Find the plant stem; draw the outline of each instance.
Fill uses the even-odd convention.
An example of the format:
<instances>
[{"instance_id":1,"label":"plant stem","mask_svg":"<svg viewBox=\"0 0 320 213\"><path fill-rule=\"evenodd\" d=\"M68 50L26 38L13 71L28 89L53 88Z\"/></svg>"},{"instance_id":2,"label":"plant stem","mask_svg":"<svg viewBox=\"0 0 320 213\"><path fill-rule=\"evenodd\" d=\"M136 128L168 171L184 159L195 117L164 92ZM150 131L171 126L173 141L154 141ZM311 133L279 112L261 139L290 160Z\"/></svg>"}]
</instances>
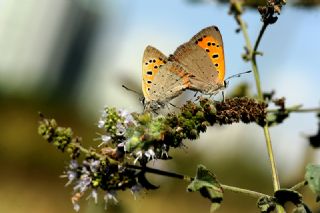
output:
<instances>
[{"instance_id":1,"label":"plant stem","mask_svg":"<svg viewBox=\"0 0 320 213\"><path fill-rule=\"evenodd\" d=\"M142 170L149 173L165 176L179 179L184 180L188 182L191 182L194 178L184 175L176 173L165 171L148 167L143 167L135 165L128 164L124 165L128 168L140 170ZM243 194L249 196L249 197L258 198L265 196L269 197L270 196L259 192L232 186L222 184L219 186L221 186L223 190L232 192L237 193Z\"/></svg>"},{"instance_id":2,"label":"plant stem","mask_svg":"<svg viewBox=\"0 0 320 213\"><path fill-rule=\"evenodd\" d=\"M251 62L252 68L254 74L256 85L258 98L263 101L263 96L262 92L260 79L259 72L257 64L256 59L257 50L263 35L269 23L265 22L264 23L260 31L256 41L253 50L249 39L246 27L240 15L237 15L236 18L240 26L246 41L246 47L248 51L249 55L249 58ZM276 191L281 188L280 187L274 156L272 148L272 145L269 131L268 126L268 124L264 126L264 133L266 141L267 149L270 162L271 166L273 185L274 191ZM282 209L278 209L279 212L282 212Z\"/></svg>"},{"instance_id":3,"label":"plant stem","mask_svg":"<svg viewBox=\"0 0 320 213\"><path fill-rule=\"evenodd\" d=\"M258 198L258 199L262 197L266 196L270 197L268 195L258 192L250 190L240 188L226 185L222 184L221 185L221 186L224 190L236 193L240 193L254 198Z\"/></svg>"},{"instance_id":4,"label":"plant stem","mask_svg":"<svg viewBox=\"0 0 320 213\"><path fill-rule=\"evenodd\" d=\"M289 189L292 190L297 191L299 189L307 185L309 183L305 180L302 181L298 183Z\"/></svg>"},{"instance_id":5,"label":"plant stem","mask_svg":"<svg viewBox=\"0 0 320 213\"><path fill-rule=\"evenodd\" d=\"M90 154L97 157L98 158L102 160L105 159L107 159L109 163L114 164L118 163L119 162L115 160L106 155L102 155L94 151L90 151L89 149L85 148L78 143L75 143L71 142L73 145L80 149L80 151L86 154L87 154L91 155Z\"/></svg>"},{"instance_id":6,"label":"plant stem","mask_svg":"<svg viewBox=\"0 0 320 213\"><path fill-rule=\"evenodd\" d=\"M273 181L273 185L274 191L276 191L280 189L280 185L278 176L276 168L276 165L273 153L272 145L270 135L270 133L267 125L266 124L263 128L266 141L267 149L271 166L272 176Z\"/></svg>"}]
</instances>

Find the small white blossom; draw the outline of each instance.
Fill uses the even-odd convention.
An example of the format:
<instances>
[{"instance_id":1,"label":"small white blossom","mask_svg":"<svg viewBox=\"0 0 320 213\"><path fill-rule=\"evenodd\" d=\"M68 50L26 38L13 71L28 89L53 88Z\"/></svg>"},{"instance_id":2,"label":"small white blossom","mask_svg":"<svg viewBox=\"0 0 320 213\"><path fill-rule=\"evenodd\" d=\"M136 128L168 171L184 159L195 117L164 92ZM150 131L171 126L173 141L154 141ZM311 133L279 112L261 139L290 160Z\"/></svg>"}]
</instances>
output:
<instances>
[{"instance_id":1,"label":"small white blossom","mask_svg":"<svg viewBox=\"0 0 320 213\"><path fill-rule=\"evenodd\" d=\"M80 210L80 206L79 203L75 202L73 202L73 207L76 212L78 212Z\"/></svg>"},{"instance_id":2,"label":"small white blossom","mask_svg":"<svg viewBox=\"0 0 320 213\"><path fill-rule=\"evenodd\" d=\"M77 173L73 171L67 171L67 175L68 181L65 185L66 186L70 185L76 178L77 177Z\"/></svg>"},{"instance_id":3,"label":"small white blossom","mask_svg":"<svg viewBox=\"0 0 320 213\"><path fill-rule=\"evenodd\" d=\"M107 135L101 135L102 144L101 142L98 146L99 147L101 147L103 145L107 145L108 143L111 139L111 137Z\"/></svg>"},{"instance_id":4,"label":"small white blossom","mask_svg":"<svg viewBox=\"0 0 320 213\"><path fill-rule=\"evenodd\" d=\"M136 153L136 157L134 161L134 164L136 164L138 160L142 158L143 154L141 150Z\"/></svg>"},{"instance_id":5,"label":"small white blossom","mask_svg":"<svg viewBox=\"0 0 320 213\"><path fill-rule=\"evenodd\" d=\"M163 144L161 151L161 155L162 159L164 155L167 159L169 156L167 151L167 147L166 144Z\"/></svg>"},{"instance_id":6,"label":"small white blossom","mask_svg":"<svg viewBox=\"0 0 320 213\"><path fill-rule=\"evenodd\" d=\"M75 185L73 189L75 190L73 191L78 191L82 193L82 192L86 191L89 187L92 179L87 174L83 174L80 178L80 181L79 179L76 185Z\"/></svg>"},{"instance_id":7,"label":"small white blossom","mask_svg":"<svg viewBox=\"0 0 320 213\"><path fill-rule=\"evenodd\" d=\"M98 201L98 194L96 189L94 189L90 192L92 193L86 198L88 199L92 198L97 205Z\"/></svg>"},{"instance_id":8,"label":"small white blossom","mask_svg":"<svg viewBox=\"0 0 320 213\"><path fill-rule=\"evenodd\" d=\"M118 122L116 126L117 129L116 134L116 135L120 136L124 135L124 134L126 130L122 123Z\"/></svg>"},{"instance_id":9,"label":"small white blossom","mask_svg":"<svg viewBox=\"0 0 320 213\"><path fill-rule=\"evenodd\" d=\"M105 205L105 209L107 209L107 205L109 201L111 201L115 204L119 203L118 202L118 201L115 196L116 196L116 191L109 191L111 192L106 192L105 197L104 195Z\"/></svg>"},{"instance_id":10,"label":"small white blossom","mask_svg":"<svg viewBox=\"0 0 320 213\"><path fill-rule=\"evenodd\" d=\"M154 149L149 148L151 149L148 149L144 154L147 158L149 162L150 158L151 160L155 160L155 154L153 150Z\"/></svg>"},{"instance_id":11,"label":"small white blossom","mask_svg":"<svg viewBox=\"0 0 320 213\"><path fill-rule=\"evenodd\" d=\"M134 197L135 201L136 199L136 195L143 189L142 185L138 183L138 184L135 185L131 187L131 192Z\"/></svg>"},{"instance_id":12,"label":"small white blossom","mask_svg":"<svg viewBox=\"0 0 320 213\"><path fill-rule=\"evenodd\" d=\"M127 124L131 123L135 125L136 125L136 122L133 117L128 111L120 109L119 112L120 116L124 118L124 123L127 127Z\"/></svg>"},{"instance_id":13,"label":"small white blossom","mask_svg":"<svg viewBox=\"0 0 320 213\"><path fill-rule=\"evenodd\" d=\"M102 118L106 118L108 116L107 109L108 111L107 107L107 105L104 110L102 112L101 116Z\"/></svg>"},{"instance_id":14,"label":"small white blossom","mask_svg":"<svg viewBox=\"0 0 320 213\"><path fill-rule=\"evenodd\" d=\"M103 128L105 124L105 120L100 119L98 122L98 128Z\"/></svg>"}]
</instances>

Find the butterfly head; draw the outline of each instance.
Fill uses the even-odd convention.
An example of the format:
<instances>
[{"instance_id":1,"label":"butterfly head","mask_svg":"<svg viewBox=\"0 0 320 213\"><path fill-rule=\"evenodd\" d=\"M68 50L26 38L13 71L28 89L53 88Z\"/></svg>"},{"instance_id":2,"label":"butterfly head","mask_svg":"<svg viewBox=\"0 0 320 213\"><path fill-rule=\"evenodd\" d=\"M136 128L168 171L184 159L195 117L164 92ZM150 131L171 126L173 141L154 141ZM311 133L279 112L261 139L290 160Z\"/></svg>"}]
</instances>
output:
<instances>
[{"instance_id":1,"label":"butterfly head","mask_svg":"<svg viewBox=\"0 0 320 213\"><path fill-rule=\"evenodd\" d=\"M157 113L157 111L160 111L158 110L162 108L166 105L162 102L160 102L152 100L153 101L144 101L143 103L144 107L144 111L149 112Z\"/></svg>"}]
</instances>

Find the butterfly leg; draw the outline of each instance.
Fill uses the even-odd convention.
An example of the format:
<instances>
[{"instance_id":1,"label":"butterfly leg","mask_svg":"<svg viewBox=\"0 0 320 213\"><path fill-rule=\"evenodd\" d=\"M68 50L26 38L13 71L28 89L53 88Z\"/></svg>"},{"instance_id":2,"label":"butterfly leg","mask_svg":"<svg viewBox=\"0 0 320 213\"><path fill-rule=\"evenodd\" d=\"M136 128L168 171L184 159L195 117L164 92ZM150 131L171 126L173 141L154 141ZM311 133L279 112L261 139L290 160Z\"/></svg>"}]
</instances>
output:
<instances>
[{"instance_id":1,"label":"butterfly leg","mask_svg":"<svg viewBox=\"0 0 320 213\"><path fill-rule=\"evenodd\" d=\"M196 94L195 92L194 97L196 97L198 93L198 91L196 91Z\"/></svg>"},{"instance_id":2,"label":"butterfly leg","mask_svg":"<svg viewBox=\"0 0 320 213\"><path fill-rule=\"evenodd\" d=\"M222 92L222 102L226 101L225 100L225 94L223 90Z\"/></svg>"},{"instance_id":3,"label":"butterfly leg","mask_svg":"<svg viewBox=\"0 0 320 213\"><path fill-rule=\"evenodd\" d=\"M173 104L169 102L170 105L176 108L180 109L180 108Z\"/></svg>"}]
</instances>

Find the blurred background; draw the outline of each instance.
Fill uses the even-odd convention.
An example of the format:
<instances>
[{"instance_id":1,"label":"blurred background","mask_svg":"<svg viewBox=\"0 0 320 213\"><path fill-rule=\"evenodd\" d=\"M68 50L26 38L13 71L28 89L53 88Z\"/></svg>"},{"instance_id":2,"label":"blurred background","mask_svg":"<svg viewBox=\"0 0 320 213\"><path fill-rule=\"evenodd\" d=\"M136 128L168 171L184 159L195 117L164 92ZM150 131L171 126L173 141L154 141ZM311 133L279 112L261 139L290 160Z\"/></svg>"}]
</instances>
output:
<instances>
[{"instance_id":1,"label":"blurred background","mask_svg":"<svg viewBox=\"0 0 320 213\"><path fill-rule=\"evenodd\" d=\"M144 49L149 43L168 55L203 28L212 25L218 25L223 36L226 58L227 76L252 69L241 59L244 43L242 34L235 34L237 26L232 16L228 15L229 5L225 2L192 0L119 0L115 1L109 0L0 0L0 212L20 213L25 212L74 212L70 199L72 188L63 187L67 180L59 178L68 162L68 158L42 139L37 133L38 110L47 116L56 118L60 125L72 127L76 135L82 136L85 144L93 146L97 145L97 122L102 109L107 105L134 111L141 111L142 107L136 95L123 89L122 84L139 91L141 83L141 60ZM258 58L263 91L275 90L277 97L286 97L287 105L303 104L306 108L319 106L319 91L320 9L317 1L292 1L283 10L278 22L268 28L262 40L260 49L265 55ZM185 141L186 148L172 151L175 160L155 163L157 167L194 176L197 164L202 163L215 173L222 183L272 194L272 184L269 164L262 129L254 125L237 124L228 126L211 128L196 141ZM289 187L303 179L305 165L309 162L320 163L320 152L309 147L306 137L317 132L317 120L315 114L293 114L281 125L271 128L271 135L282 187ZM130 192L119 193L119 206L108 206L108 212L209 212L209 202L198 195L186 192L184 183L167 178L152 177L155 184L161 185L160 190L148 192L134 199ZM256 200L244 196L226 192L224 202L219 212L257 212ZM261 26L259 14L254 9L247 9L243 17L247 23L250 38L255 40ZM240 84L246 81L252 94L256 93L253 75L245 75L240 78L232 79L226 93L230 92ZM83 200L80 212L105 212L103 203L96 205L91 201ZM303 190L305 198L315 212L320 212L320 208L314 201L315 197L307 190Z\"/></svg>"}]
</instances>

